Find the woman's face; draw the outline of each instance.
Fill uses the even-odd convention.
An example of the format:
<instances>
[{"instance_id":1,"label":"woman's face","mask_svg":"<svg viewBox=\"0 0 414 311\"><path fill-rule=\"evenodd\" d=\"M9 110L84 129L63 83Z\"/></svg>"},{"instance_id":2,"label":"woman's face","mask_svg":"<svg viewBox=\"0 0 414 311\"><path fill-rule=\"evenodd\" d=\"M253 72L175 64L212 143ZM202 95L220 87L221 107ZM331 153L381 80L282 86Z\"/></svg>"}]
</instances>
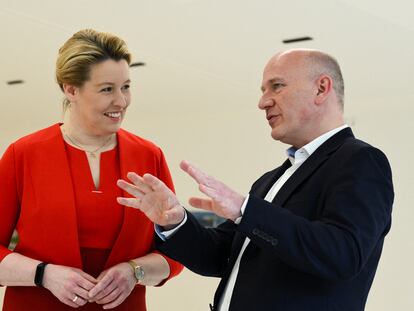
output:
<instances>
[{"instance_id":1,"label":"woman's face","mask_svg":"<svg viewBox=\"0 0 414 311\"><path fill-rule=\"evenodd\" d=\"M71 107L71 116L74 120L76 125L81 126L84 131L91 135L103 136L115 133L119 130L127 108L130 103L130 87L129 68L128 63L124 60L117 61L110 59L97 64L93 65L90 72L90 79L84 83L83 87L73 87L70 95Z\"/></svg>"}]
</instances>

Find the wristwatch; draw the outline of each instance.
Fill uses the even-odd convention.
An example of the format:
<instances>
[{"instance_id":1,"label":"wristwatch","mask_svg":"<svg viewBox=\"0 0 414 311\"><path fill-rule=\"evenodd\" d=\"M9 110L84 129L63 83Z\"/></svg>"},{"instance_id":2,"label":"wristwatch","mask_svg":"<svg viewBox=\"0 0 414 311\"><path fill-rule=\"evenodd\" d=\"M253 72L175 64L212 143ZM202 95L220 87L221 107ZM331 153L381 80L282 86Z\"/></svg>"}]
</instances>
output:
<instances>
[{"instance_id":1,"label":"wristwatch","mask_svg":"<svg viewBox=\"0 0 414 311\"><path fill-rule=\"evenodd\" d=\"M134 276L137 282L137 284L139 284L144 280L145 274L143 267L139 265L132 260L127 263L130 264L133 269L134 272Z\"/></svg>"}]
</instances>

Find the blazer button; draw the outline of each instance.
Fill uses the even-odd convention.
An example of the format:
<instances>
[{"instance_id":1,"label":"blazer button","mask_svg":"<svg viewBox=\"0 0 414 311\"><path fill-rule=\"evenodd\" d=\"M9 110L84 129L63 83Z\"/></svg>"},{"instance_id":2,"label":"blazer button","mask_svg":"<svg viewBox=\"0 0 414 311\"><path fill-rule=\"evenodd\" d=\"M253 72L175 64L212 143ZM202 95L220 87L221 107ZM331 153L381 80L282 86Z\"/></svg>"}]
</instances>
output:
<instances>
[{"instance_id":1,"label":"blazer button","mask_svg":"<svg viewBox=\"0 0 414 311\"><path fill-rule=\"evenodd\" d=\"M255 229L254 228L252 232L254 235L258 235L259 234L259 230L256 228Z\"/></svg>"},{"instance_id":2,"label":"blazer button","mask_svg":"<svg viewBox=\"0 0 414 311\"><path fill-rule=\"evenodd\" d=\"M274 247L275 246L278 244L278 240L275 238L274 237L271 241L271 243Z\"/></svg>"}]
</instances>

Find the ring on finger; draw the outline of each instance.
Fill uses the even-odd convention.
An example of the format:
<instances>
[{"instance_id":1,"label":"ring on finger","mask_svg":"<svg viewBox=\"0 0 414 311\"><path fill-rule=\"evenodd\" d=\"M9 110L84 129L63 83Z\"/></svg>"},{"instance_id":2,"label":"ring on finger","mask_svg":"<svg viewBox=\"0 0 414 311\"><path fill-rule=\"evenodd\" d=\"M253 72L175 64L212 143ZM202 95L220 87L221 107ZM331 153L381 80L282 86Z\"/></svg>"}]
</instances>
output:
<instances>
[{"instance_id":1,"label":"ring on finger","mask_svg":"<svg viewBox=\"0 0 414 311\"><path fill-rule=\"evenodd\" d=\"M77 301L79 297L75 294L75 296L72 300L73 303L77 303L75 302Z\"/></svg>"}]
</instances>

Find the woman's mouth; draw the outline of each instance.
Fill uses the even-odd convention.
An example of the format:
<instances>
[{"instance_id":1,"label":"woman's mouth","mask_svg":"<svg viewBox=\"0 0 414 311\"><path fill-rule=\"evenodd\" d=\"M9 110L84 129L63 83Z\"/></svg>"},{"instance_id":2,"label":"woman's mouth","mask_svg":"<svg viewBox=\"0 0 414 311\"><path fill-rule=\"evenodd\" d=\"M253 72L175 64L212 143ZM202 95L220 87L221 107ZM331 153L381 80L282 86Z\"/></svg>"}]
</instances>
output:
<instances>
[{"instance_id":1,"label":"woman's mouth","mask_svg":"<svg viewBox=\"0 0 414 311\"><path fill-rule=\"evenodd\" d=\"M120 119L122 115L122 113L120 112L107 112L103 114L112 120L115 121L121 120Z\"/></svg>"}]
</instances>

